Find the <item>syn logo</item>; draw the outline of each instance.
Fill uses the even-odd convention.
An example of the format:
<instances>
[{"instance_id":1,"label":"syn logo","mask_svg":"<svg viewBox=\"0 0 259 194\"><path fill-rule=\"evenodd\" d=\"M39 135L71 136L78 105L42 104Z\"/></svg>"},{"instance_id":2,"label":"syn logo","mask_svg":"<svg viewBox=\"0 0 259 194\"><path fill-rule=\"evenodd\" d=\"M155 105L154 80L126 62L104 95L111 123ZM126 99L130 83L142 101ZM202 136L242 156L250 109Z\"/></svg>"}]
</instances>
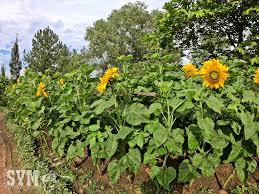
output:
<instances>
[{"instance_id":1,"label":"syn logo","mask_svg":"<svg viewBox=\"0 0 259 194\"><path fill-rule=\"evenodd\" d=\"M38 170L8 170L7 173L7 185L10 186L14 186L16 183L16 179L17 181L19 186L25 186L23 185L29 186L33 186L31 185L38 186L39 182L39 174ZM44 175L41 178L41 180L43 184L49 182L54 182L56 179L57 178L55 173L50 173L52 174Z\"/></svg>"}]
</instances>

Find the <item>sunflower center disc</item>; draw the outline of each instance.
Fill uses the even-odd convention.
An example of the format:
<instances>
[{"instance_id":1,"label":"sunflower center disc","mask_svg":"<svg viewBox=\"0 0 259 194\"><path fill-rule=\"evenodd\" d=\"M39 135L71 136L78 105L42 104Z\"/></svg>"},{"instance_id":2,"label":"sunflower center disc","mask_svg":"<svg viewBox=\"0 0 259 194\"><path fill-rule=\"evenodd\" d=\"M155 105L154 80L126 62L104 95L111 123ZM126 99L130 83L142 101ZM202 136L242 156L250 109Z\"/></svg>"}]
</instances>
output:
<instances>
[{"instance_id":1,"label":"sunflower center disc","mask_svg":"<svg viewBox=\"0 0 259 194\"><path fill-rule=\"evenodd\" d=\"M219 76L219 73L215 71L214 71L210 73L210 77L214 80L217 80Z\"/></svg>"}]
</instances>

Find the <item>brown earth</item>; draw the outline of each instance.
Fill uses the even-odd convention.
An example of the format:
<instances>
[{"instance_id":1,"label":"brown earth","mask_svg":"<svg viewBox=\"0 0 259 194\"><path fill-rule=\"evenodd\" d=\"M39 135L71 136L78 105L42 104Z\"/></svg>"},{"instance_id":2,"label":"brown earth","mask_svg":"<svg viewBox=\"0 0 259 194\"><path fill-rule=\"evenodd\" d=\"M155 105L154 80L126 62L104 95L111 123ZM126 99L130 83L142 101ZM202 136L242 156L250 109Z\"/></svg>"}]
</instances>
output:
<instances>
[{"instance_id":1,"label":"brown earth","mask_svg":"<svg viewBox=\"0 0 259 194\"><path fill-rule=\"evenodd\" d=\"M12 169L12 147L8 137L5 130L4 121L4 115L0 113L0 193L7 194L19 194L21 193L18 187L9 187L7 184L7 171L11 169Z\"/></svg>"},{"instance_id":2,"label":"brown earth","mask_svg":"<svg viewBox=\"0 0 259 194\"><path fill-rule=\"evenodd\" d=\"M17 184L17 183L13 186L8 186L7 183L8 179L7 178L7 171L10 170L16 170L23 169L21 164L21 160L18 155L16 149L15 143L10 135L7 131L5 127L4 118L4 114L0 112L0 194L36 194L37 192L36 188L30 187L32 188L28 188L24 187L20 188Z\"/></svg>"},{"instance_id":3,"label":"brown earth","mask_svg":"<svg viewBox=\"0 0 259 194\"><path fill-rule=\"evenodd\" d=\"M149 167L142 165L138 173L134 176L130 176L126 173L122 174L121 178L116 185L112 185L109 181L108 175L105 172L102 176L98 168L95 167L90 157L80 166L76 170L77 175L82 170L81 174L86 174L89 170L94 173L91 178L82 182L77 181L74 185L76 190L81 194L89 194L87 188L94 182L100 183L104 186L104 190L100 190L95 194L116 194L120 192L128 194L169 194L162 189L157 190L155 184L150 180L149 175ZM242 185L237 176L233 173L234 167L230 164L222 164L218 166L218 167L214 176L210 177L200 177L195 180L190 184L188 185L173 183L171 191L172 194L227 194L234 188ZM249 176L248 185L252 186L258 184L259 180L259 169L257 169L255 173Z\"/></svg>"}]
</instances>

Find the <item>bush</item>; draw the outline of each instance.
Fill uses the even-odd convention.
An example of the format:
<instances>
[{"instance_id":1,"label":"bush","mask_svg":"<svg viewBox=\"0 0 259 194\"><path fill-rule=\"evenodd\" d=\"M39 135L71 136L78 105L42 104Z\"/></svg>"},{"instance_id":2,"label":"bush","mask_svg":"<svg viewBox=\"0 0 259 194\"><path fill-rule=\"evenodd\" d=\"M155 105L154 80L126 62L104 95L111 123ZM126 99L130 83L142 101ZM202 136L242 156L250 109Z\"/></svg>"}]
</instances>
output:
<instances>
[{"instance_id":1,"label":"bush","mask_svg":"<svg viewBox=\"0 0 259 194\"><path fill-rule=\"evenodd\" d=\"M7 87L9 83L8 79L5 77L0 75L0 106L5 106L6 104L7 99L6 98L5 94L4 94Z\"/></svg>"},{"instance_id":2,"label":"bush","mask_svg":"<svg viewBox=\"0 0 259 194\"><path fill-rule=\"evenodd\" d=\"M18 124L28 128L28 132L33 138L38 138L44 133L49 134L52 140L52 148L59 156L72 160L77 156L84 157L86 147L90 150L91 156L95 164L102 160L110 161L107 170L112 183L116 183L123 172L136 173L141 164L149 165L150 169L150 177L167 189L173 180L184 183L189 182L200 175L212 176L220 163L234 163L238 175L241 181L245 182L248 174L255 171L257 164L254 158L259 152L259 140L258 136L259 126L258 104L259 106L258 87L252 80L256 69L248 66L247 62L239 59L231 60L221 56L220 62L229 66L229 76L223 88L211 89L202 86L202 80L198 75L187 79L181 69L181 66L151 62L132 63L126 62L122 66L120 75L108 83L106 90L100 95L96 90L98 79L89 76L93 69L88 67L80 71L75 71L62 76L57 74L53 77L46 75L37 74L29 70L17 85L15 89L10 89L8 96L10 100L10 113ZM36 86L43 82L37 91Z\"/></svg>"}]
</instances>

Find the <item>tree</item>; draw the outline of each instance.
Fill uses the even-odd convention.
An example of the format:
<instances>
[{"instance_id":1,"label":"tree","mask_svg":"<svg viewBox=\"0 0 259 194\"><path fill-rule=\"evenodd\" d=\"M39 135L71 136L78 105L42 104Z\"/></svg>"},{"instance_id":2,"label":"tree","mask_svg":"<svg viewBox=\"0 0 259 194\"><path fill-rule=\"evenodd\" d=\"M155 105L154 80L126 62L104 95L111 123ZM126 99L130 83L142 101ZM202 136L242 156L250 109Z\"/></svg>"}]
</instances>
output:
<instances>
[{"instance_id":1,"label":"tree","mask_svg":"<svg viewBox=\"0 0 259 194\"><path fill-rule=\"evenodd\" d=\"M54 72L59 69L60 66L64 66L63 62L62 57L67 57L68 55L68 51L67 53L68 48L60 41L58 35L53 32L49 27L46 28L42 30L41 28L37 33L36 33L32 41L32 49L29 53L24 52L24 60L29 66L29 67L38 72L43 72L43 73L48 69L49 69Z\"/></svg>"},{"instance_id":2,"label":"tree","mask_svg":"<svg viewBox=\"0 0 259 194\"><path fill-rule=\"evenodd\" d=\"M88 27L86 30L86 34L85 38L89 43L89 48L87 52L87 57L91 62L93 61L97 63L106 65L111 63L115 63L117 58L122 54L127 55L132 54L136 61L143 59L144 54L148 51L148 47L142 40L143 37L154 30L155 18L154 13L147 12L147 6L142 3L138 2L136 3L130 3L125 5L119 9L114 11L110 14L106 20L102 19L95 22L93 27Z\"/></svg>"},{"instance_id":3,"label":"tree","mask_svg":"<svg viewBox=\"0 0 259 194\"><path fill-rule=\"evenodd\" d=\"M16 37L16 40L14 44L13 45L11 52L11 59L9 64L10 68L10 72L13 80L17 80L19 78L21 69L22 69L22 64L20 59L19 52L18 37Z\"/></svg>"},{"instance_id":4,"label":"tree","mask_svg":"<svg viewBox=\"0 0 259 194\"><path fill-rule=\"evenodd\" d=\"M212 57L216 57L216 55L226 55L231 56L246 57L244 49L252 56L248 57L257 57L256 50L258 51L259 15L259 0L198 0L172 0L164 5L166 12L160 22L159 34L161 47L166 48L179 48L183 50L200 51L201 54L204 51L208 52L208 55Z\"/></svg>"},{"instance_id":5,"label":"tree","mask_svg":"<svg viewBox=\"0 0 259 194\"><path fill-rule=\"evenodd\" d=\"M6 77L6 69L4 64L2 64L1 67L1 76Z\"/></svg>"}]
</instances>

